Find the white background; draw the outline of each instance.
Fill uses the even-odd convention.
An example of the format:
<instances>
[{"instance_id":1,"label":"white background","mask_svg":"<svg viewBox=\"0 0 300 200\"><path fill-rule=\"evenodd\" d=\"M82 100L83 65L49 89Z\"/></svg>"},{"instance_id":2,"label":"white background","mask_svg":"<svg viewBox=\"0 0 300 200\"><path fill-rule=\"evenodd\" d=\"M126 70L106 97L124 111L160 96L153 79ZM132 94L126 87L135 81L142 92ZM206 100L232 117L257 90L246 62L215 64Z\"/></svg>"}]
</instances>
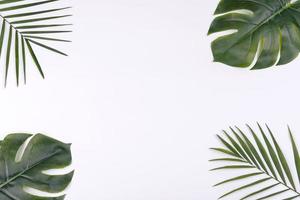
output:
<instances>
[{"instance_id":1,"label":"white background","mask_svg":"<svg viewBox=\"0 0 300 200\"><path fill-rule=\"evenodd\" d=\"M300 142L300 106L299 84L300 80L300 57L288 65L260 71L233 68L217 63L213 63L210 47L211 38L206 35L218 0L203 1L198 0L65 0L69 5L73 5L73 31L70 37L74 42L65 48L70 56L66 58L42 50L38 53L46 75L46 80L41 80L33 66L27 85L16 88L12 79L7 89L0 90L0 132L3 137L10 132L41 132L73 144L74 167L77 171L72 185L67 192L67 200L197 200L201 199L214 200L229 188L212 188L212 185L224 177L222 173L212 173L208 170L214 166L207 161L216 155L208 149L219 145L215 135L230 125L238 125L244 128L245 122L254 125L256 121L270 124L285 150L290 151L286 124L290 125Z\"/></svg>"}]
</instances>

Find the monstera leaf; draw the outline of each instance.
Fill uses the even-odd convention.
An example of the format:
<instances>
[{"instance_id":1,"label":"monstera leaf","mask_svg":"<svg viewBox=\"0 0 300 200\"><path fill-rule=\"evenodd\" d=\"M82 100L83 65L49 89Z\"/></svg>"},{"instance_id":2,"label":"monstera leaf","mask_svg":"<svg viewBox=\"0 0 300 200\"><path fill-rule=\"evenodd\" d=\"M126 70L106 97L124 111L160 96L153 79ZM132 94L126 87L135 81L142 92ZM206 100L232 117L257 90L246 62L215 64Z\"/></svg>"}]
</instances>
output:
<instances>
[{"instance_id":1,"label":"monstera leaf","mask_svg":"<svg viewBox=\"0 0 300 200\"><path fill-rule=\"evenodd\" d=\"M0 155L0 200L63 200L65 196L53 197L38 196L27 192L25 188L32 188L41 191L51 193L57 193L62 191L67 187L71 180L73 175L73 172L63 175L50 175L46 173L47 170L63 168L71 164L71 160L70 145L62 143L53 139L40 134L33 136L29 134L10 134L1 142Z\"/></svg>"},{"instance_id":2,"label":"monstera leaf","mask_svg":"<svg viewBox=\"0 0 300 200\"><path fill-rule=\"evenodd\" d=\"M24 83L26 83L26 70L28 63L25 57L31 57L34 64L42 77L44 78L44 73L41 66L33 46L37 46L62 55L66 55L66 54L48 45L49 42L71 42L67 40L56 37L57 34L71 32L64 27L71 25L72 24L58 22L63 19L71 15L67 14L61 14L70 7L57 7L54 3L60 0L0 0L0 56L4 57L5 64L4 68L5 86L7 83L8 73L11 67L14 67L14 73L15 71L17 85L19 85L20 75L22 72L23 74Z\"/></svg>"},{"instance_id":3,"label":"monstera leaf","mask_svg":"<svg viewBox=\"0 0 300 200\"><path fill-rule=\"evenodd\" d=\"M212 50L214 57L214 61L237 67L244 67L253 66L253 69L261 69L270 67L274 65L282 65L290 62L298 56L300 45L300 1L296 0L293 4L290 0L221 0L215 12L217 16L212 23L208 33L210 34L229 30L234 31L226 35L221 36L212 42Z\"/></svg>"},{"instance_id":4,"label":"monstera leaf","mask_svg":"<svg viewBox=\"0 0 300 200\"><path fill-rule=\"evenodd\" d=\"M220 148L211 148L214 150L224 155L220 158L213 159L212 162L221 162L227 163L223 166L212 169L213 171L220 170L235 170L242 174L226 180L224 180L214 186L218 186L230 183L233 184L235 183L239 185L235 189L231 189L225 194L220 197L220 199L228 196L234 193L241 192L238 194L245 193L240 199L273 199L277 197L281 199L290 200L295 199L300 197L299 185L300 177L300 161L299 152L295 141L290 130L291 145L293 153L294 167L291 167L280 146L268 126L266 124L267 135L262 127L258 124L260 136L249 126L247 127L254 138L249 138L242 130L236 127L236 129L230 128L231 134L224 131L225 137L218 135L219 139L224 146Z\"/></svg>"}]
</instances>

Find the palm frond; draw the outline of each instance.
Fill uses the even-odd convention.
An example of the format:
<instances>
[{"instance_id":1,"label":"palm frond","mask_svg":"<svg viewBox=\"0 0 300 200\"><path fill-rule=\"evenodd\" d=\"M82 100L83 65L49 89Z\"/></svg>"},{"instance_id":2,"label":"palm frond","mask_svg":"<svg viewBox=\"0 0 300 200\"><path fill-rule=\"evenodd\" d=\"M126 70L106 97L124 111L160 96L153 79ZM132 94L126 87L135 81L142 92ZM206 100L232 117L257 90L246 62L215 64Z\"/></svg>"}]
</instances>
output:
<instances>
[{"instance_id":1,"label":"palm frond","mask_svg":"<svg viewBox=\"0 0 300 200\"><path fill-rule=\"evenodd\" d=\"M71 42L63 38L59 38L58 35L71 32L69 28L72 24L64 22L57 22L72 15L66 13L70 7L61 7L56 4L61 0L0 0L0 18L2 18L0 24L1 28L0 35L0 58L5 56L4 77L4 84L6 87L9 71L14 69L16 77L16 84L19 85L21 76L23 73L24 84L26 84L27 74L27 65L28 67L27 57L31 57L32 60L41 76L45 77L39 60L33 46L45 49L54 53L66 56L68 55L48 44L51 42ZM14 62L14 68L12 66ZM11 60L13 57L14 61Z\"/></svg>"},{"instance_id":2,"label":"palm frond","mask_svg":"<svg viewBox=\"0 0 300 200\"><path fill-rule=\"evenodd\" d=\"M230 134L223 130L225 136L218 135L218 138L224 147L218 148L210 148L224 155L221 157L213 159L209 161L219 163L226 162L226 165L214 168L210 171L231 170L245 171L243 175L236 176L219 182L214 186L218 186L234 182L244 181L248 181L248 183L239 186L222 195L219 199L226 197L238 192L243 191L246 193L240 199L244 200L254 197L257 199L272 199L281 195L287 195L286 200L291 200L300 197L300 169L300 154L290 128L288 129L289 133L293 152L294 164L292 168L284 154L271 129L266 125L265 131L259 123L258 126L259 134L256 133L253 128L247 125L252 138L247 137L243 131L237 127L233 128L230 127ZM298 175L294 176L292 169L295 169ZM255 190L251 192L246 191L250 188Z\"/></svg>"}]
</instances>

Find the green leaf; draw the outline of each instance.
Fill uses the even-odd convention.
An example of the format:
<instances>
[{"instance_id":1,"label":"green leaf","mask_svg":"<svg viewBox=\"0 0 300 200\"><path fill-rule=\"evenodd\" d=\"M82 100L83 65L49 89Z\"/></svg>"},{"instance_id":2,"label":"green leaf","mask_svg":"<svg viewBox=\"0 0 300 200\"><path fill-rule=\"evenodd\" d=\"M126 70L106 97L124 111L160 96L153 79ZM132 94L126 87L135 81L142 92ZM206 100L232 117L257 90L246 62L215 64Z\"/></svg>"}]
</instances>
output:
<instances>
[{"instance_id":1,"label":"green leaf","mask_svg":"<svg viewBox=\"0 0 300 200\"><path fill-rule=\"evenodd\" d=\"M259 173L252 173L240 176L230 179L223 181L213 186L217 186L227 183L239 180L251 177L263 174L262 172L257 172Z\"/></svg>"},{"instance_id":2,"label":"green leaf","mask_svg":"<svg viewBox=\"0 0 300 200\"><path fill-rule=\"evenodd\" d=\"M9 69L10 59L11 50L12 38L12 27L10 27L8 41L7 46L6 61L5 76L5 86L7 85L8 69Z\"/></svg>"},{"instance_id":3,"label":"green leaf","mask_svg":"<svg viewBox=\"0 0 300 200\"><path fill-rule=\"evenodd\" d=\"M26 1L24 0L2 0L0 3L1 4L16 3L14 2Z\"/></svg>"},{"instance_id":4,"label":"green leaf","mask_svg":"<svg viewBox=\"0 0 300 200\"><path fill-rule=\"evenodd\" d=\"M33 3L24 4L15 6L8 7L0 9L0 12L8 11L17 10L25 8L34 7L39 5L46 4L57 1L59 0L47 0L45 1L41 1Z\"/></svg>"},{"instance_id":5,"label":"green leaf","mask_svg":"<svg viewBox=\"0 0 300 200\"><path fill-rule=\"evenodd\" d=\"M291 185L294 189L296 189L293 179L289 166L285 157L282 151L273 134L269 128L267 125L267 127L269 132L271 136L279 157L279 159L289 181Z\"/></svg>"},{"instance_id":6,"label":"green leaf","mask_svg":"<svg viewBox=\"0 0 300 200\"><path fill-rule=\"evenodd\" d=\"M47 34L62 33L68 33L72 31L24 31L19 33L24 34L35 34L33 35L38 34Z\"/></svg>"},{"instance_id":7,"label":"green leaf","mask_svg":"<svg viewBox=\"0 0 300 200\"><path fill-rule=\"evenodd\" d=\"M247 155L250 159L253 164L259 168L260 168L259 165L253 155L249 147L248 146L240 136L236 133L234 129L230 127L230 129L235 136L239 142L239 143L245 151Z\"/></svg>"},{"instance_id":8,"label":"green leaf","mask_svg":"<svg viewBox=\"0 0 300 200\"><path fill-rule=\"evenodd\" d=\"M26 75L26 59L25 46L24 39L22 35L21 40L21 45L22 53L23 67L24 80L24 84L26 84L26 78L27 80Z\"/></svg>"},{"instance_id":9,"label":"green leaf","mask_svg":"<svg viewBox=\"0 0 300 200\"><path fill-rule=\"evenodd\" d=\"M31 29L46 28L54 27L69 26L73 24L50 24L48 25L30 25L18 26L15 28L20 29Z\"/></svg>"},{"instance_id":10,"label":"green leaf","mask_svg":"<svg viewBox=\"0 0 300 200\"><path fill-rule=\"evenodd\" d=\"M255 168L255 167L248 165L229 165L221 167L211 169L210 171L214 171L226 169L244 169Z\"/></svg>"},{"instance_id":11,"label":"green leaf","mask_svg":"<svg viewBox=\"0 0 300 200\"><path fill-rule=\"evenodd\" d=\"M260 198L256 200L261 200L271 198L269 197L277 196L278 195L286 192L290 190L287 189L283 190L282 190L268 195Z\"/></svg>"},{"instance_id":12,"label":"green leaf","mask_svg":"<svg viewBox=\"0 0 300 200\"><path fill-rule=\"evenodd\" d=\"M42 77L45 78L44 74L37 58L33 50L31 45L28 40L25 40L26 43L31 56Z\"/></svg>"},{"instance_id":13,"label":"green leaf","mask_svg":"<svg viewBox=\"0 0 300 200\"><path fill-rule=\"evenodd\" d=\"M224 161L238 162L247 163L246 161L240 159L230 158L220 158L216 159L212 159L210 160L211 162Z\"/></svg>"},{"instance_id":14,"label":"green leaf","mask_svg":"<svg viewBox=\"0 0 300 200\"><path fill-rule=\"evenodd\" d=\"M33 188L44 192L53 193L58 193L64 191L71 181L73 176L73 172L62 175L50 175L43 172L52 169L60 169L71 165L71 159L70 144L65 144L56 140L40 134L33 136L29 134L21 134L13 134L9 135L2 141L0 151L0 176L0 199L3 200L56 200L63 200L65 196L53 197L38 197L26 192L23 187Z\"/></svg>"},{"instance_id":15,"label":"green leaf","mask_svg":"<svg viewBox=\"0 0 300 200\"><path fill-rule=\"evenodd\" d=\"M23 24L33 22L43 21L62 18L73 16L71 15L62 15L60 16L47 17L41 18L36 18L24 20L16 21L11 22L12 25L21 24Z\"/></svg>"},{"instance_id":16,"label":"green leaf","mask_svg":"<svg viewBox=\"0 0 300 200\"><path fill-rule=\"evenodd\" d=\"M28 41L39 46L49 50L56 53L66 56L68 55L58 50L43 44L35 41L33 40L28 39Z\"/></svg>"},{"instance_id":17,"label":"green leaf","mask_svg":"<svg viewBox=\"0 0 300 200\"><path fill-rule=\"evenodd\" d=\"M270 159L265 148L260 140L256 134L253 130L249 125L247 125L252 134L253 137L259 149L262 156L268 167L271 172L271 173L275 178L277 177L274 169Z\"/></svg>"},{"instance_id":18,"label":"green leaf","mask_svg":"<svg viewBox=\"0 0 300 200\"><path fill-rule=\"evenodd\" d=\"M274 1L264 0L221 0L215 12L216 16L209 29L208 34L211 34L224 31L235 30L234 32L223 35L214 40L211 46L215 62L220 62L231 66L244 68L253 65L252 69L262 69L277 65L283 65L288 63L295 59L298 55L300 50L300 9L299 0L297 0L293 3L289 0L278 0ZM257 54L257 61L254 60ZM238 12L242 10L246 12Z\"/></svg>"},{"instance_id":19,"label":"green leaf","mask_svg":"<svg viewBox=\"0 0 300 200\"><path fill-rule=\"evenodd\" d=\"M65 7L63 8L55 9L44 10L42 11L32 12L17 14L3 16L7 19L14 18L16 18L30 16L42 14L53 12L58 11L65 10L70 8L72 7Z\"/></svg>"},{"instance_id":20,"label":"green leaf","mask_svg":"<svg viewBox=\"0 0 300 200\"><path fill-rule=\"evenodd\" d=\"M42 47L55 53L66 56L66 54L50 46L53 46L48 42L70 42L69 40L57 38L57 34L61 35L62 34L72 32L71 30L65 30L67 26L73 25L65 21L61 22L58 21L73 15L66 13L70 7L61 7L57 6L59 0L37 0L33 2L22 0L2 0L0 3L0 18L2 18L2 25L0 33L0 58L5 57L4 73L5 85L6 87L11 63L15 64L16 73L15 73L17 85L19 85L21 75L23 74L24 82L26 85L26 68L29 63L25 61L28 53L39 71L41 75L44 79L44 75L41 64L38 59L38 55L32 47L32 44ZM8 42L4 46L4 38L8 38ZM45 6L49 6L49 8L45 10ZM19 70L21 66L23 66L23 70ZM28 51L24 50L28 48Z\"/></svg>"},{"instance_id":21,"label":"green leaf","mask_svg":"<svg viewBox=\"0 0 300 200\"><path fill-rule=\"evenodd\" d=\"M296 169L299 180L299 185L296 187L293 174L285 156L284 155L275 137L268 126L266 125L271 138L268 138L260 124L257 125L262 135L263 139L260 139L251 127L247 125L249 131L259 150L258 152L251 141L242 130L237 127L238 133L233 128L229 128L235 137L231 137L226 131L224 131L230 143L220 136L218 136L225 148L214 148L212 149L233 157L218 158L211 160L217 164L220 163L226 163L222 166L218 166L210 171L220 171L229 170L232 172L237 171L239 172L244 171L243 175L239 175L216 184L215 186L219 186L228 183L251 180L250 184L243 185L222 195L220 198L228 197L232 194L243 190L245 194L239 199L244 200L255 196L255 199L270 199L285 193L288 195L283 199L290 200L300 197L300 191L296 190L300 187L300 180L299 176L300 170L300 155L290 129L289 132L291 139L291 145L293 149L294 159ZM282 190L273 191L267 195L264 193L272 189L278 189L277 186ZM248 192L245 189L252 187L255 186L256 191ZM266 181L274 182L268 185L262 184ZM235 149L240 157L238 157L233 152ZM242 165L236 165L232 163L242 163ZM267 168L263 165L265 161ZM268 171L271 171L270 175ZM278 173L279 176L275 175ZM294 193L293 196L290 194Z\"/></svg>"},{"instance_id":22,"label":"green leaf","mask_svg":"<svg viewBox=\"0 0 300 200\"><path fill-rule=\"evenodd\" d=\"M227 137L230 141L241 156L250 163L252 164L251 162L245 153L245 152L241 146L225 131L223 131Z\"/></svg>"},{"instance_id":23,"label":"green leaf","mask_svg":"<svg viewBox=\"0 0 300 200\"><path fill-rule=\"evenodd\" d=\"M283 199L284 200L290 200L300 197L300 195L297 195L295 196Z\"/></svg>"},{"instance_id":24,"label":"green leaf","mask_svg":"<svg viewBox=\"0 0 300 200\"><path fill-rule=\"evenodd\" d=\"M32 36L26 36L26 38L29 38L43 40L53 41L62 42L72 42L70 40L66 40L53 38L46 37Z\"/></svg>"},{"instance_id":25,"label":"green leaf","mask_svg":"<svg viewBox=\"0 0 300 200\"><path fill-rule=\"evenodd\" d=\"M297 172L299 182L300 184L300 160L299 153L296 143L294 139L291 131L289 127L289 132L291 140L293 150L294 158L295 165Z\"/></svg>"},{"instance_id":26,"label":"green leaf","mask_svg":"<svg viewBox=\"0 0 300 200\"><path fill-rule=\"evenodd\" d=\"M259 194L273 188L279 185L279 183L271 185L259 190L252 193L240 199L243 200L248 198Z\"/></svg>"},{"instance_id":27,"label":"green leaf","mask_svg":"<svg viewBox=\"0 0 300 200\"><path fill-rule=\"evenodd\" d=\"M4 38L6 27L6 23L4 19L3 18L1 30L0 41L0 57L2 53L2 50Z\"/></svg>"},{"instance_id":28,"label":"green leaf","mask_svg":"<svg viewBox=\"0 0 300 200\"><path fill-rule=\"evenodd\" d=\"M263 178L265 179L261 179L257 181L251 183L240 187L229 192L220 197L219 199L223 198L238 191L254 186L258 185L259 184L267 181L271 179L272 178Z\"/></svg>"},{"instance_id":29,"label":"green leaf","mask_svg":"<svg viewBox=\"0 0 300 200\"><path fill-rule=\"evenodd\" d=\"M211 148L211 150L217 151L231 156L238 157L238 156L229 150L228 150L221 148Z\"/></svg>"},{"instance_id":30,"label":"green leaf","mask_svg":"<svg viewBox=\"0 0 300 200\"><path fill-rule=\"evenodd\" d=\"M271 158L273 162L275 167L276 167L278 173L281 178L281 179L285 184L286 182L283 171L278 158L273 147L269 141L263 130L259 124L258 125L258 126L260 130L264 140L269 152Z\"/></svg>"},{"instance_id":31,"label":"green leaf","mask_svg":"<svg viewBox=\"0 0 300 200\"><path fill-rule=\"evenodd\" d=\"M230 144L224 140L221 136L217 135L217 136L222 143L227 147L229 151L233 153L236 157L238 157L242 158L237 150Z\"/></svg>"},{"instance_id":32,"label":"green leaf","mask_svg":"<svg viewBox=\"0 0 300 200\"><path fill-rule=\"evenodd\" d=\"M19 85L19 36L17 32L15 32L15 58L16 72L17 86Z\"/></svg>"},{"instance_id":33,"label":"green leaf","mask_svg":"<svg viewBox=\"0 0 300 200\"><path fill-rule=\"evenodd\" d=\"M268 173L264 163L262 160L262 159L258 152L248 137L237 127L236 127L241 135L244 139L249 147L252 153L259 164L258 169L262 169L261 168L266 172Z\"/></svg>"}]
</instances>

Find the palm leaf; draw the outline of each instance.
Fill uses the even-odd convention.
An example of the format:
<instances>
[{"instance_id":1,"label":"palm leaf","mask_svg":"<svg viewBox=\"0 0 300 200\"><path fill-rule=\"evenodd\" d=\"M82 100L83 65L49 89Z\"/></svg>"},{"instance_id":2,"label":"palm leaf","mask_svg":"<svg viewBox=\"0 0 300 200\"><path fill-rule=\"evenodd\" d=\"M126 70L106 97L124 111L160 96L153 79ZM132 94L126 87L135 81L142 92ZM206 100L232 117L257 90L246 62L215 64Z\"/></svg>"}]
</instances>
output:
<instances>
[{"instance_id":1,"label":"palm leaf","mask_svg":"<svg viewBox=\"0 0 300 200\"><path fill-rule=\"evenodd\" d=\"M0 181L0 200L63 200L66 195L57 195L57 197L49 197L45 196L41 197L35 195L28 192L27 188L33 188L40 191L50 193L59 193L64 191L71 181L73 176L73 171L66 174L56 175L51 175L45 172L45 171L53 169L60 169L71 165L71 159L70 144L65 144L56 140L40 134L34 135L19 133L21 134L10 134L1 142L0 155Z\"/></svg>"},{"instance_id":2,"label":"palm leaf","mask_svg":"<svg viewBox=\"0 0 300 200\"><path fill-rule=\"evenodd\" d=\"M2 54L6 59L4 68L5 86L7 83L8 77L10 70L14 69L16 78L16 84L19 85L20 81L20 77L24 78L24 84L26 84L27 74L26 76L28 62L26 61L27 57L31 57L34 64L42 77L45 78L44 73L36 52L35 51L33 46L41 48L57 54L66 56L68 55L50 45L49 42L71 42L58 36L62 34L71 32L68 27L73 24L63 22L59 24L57 21L72 15L66 13L70 7L60 7L56 5L59 0L37 0L33 2L29 0L2 0L0 3L0 18L2 18L0 36L0 59ZM14 68L10 67L14 63Z\"/></svg>"},{"instance_id":3,"label":"palm leaf","mask_svg":"<svg viewBox=\"0 0 300 200\"><path fill-rule=\"evenodd\" d=\"M211 25L208 34L211 34L224 31L233 31L219 37L213 41L211 46L215 62L219 62L236 67L248 67L252 65L252 69L261 69L270 67L274 65L281 65L289 63L298 56L300 48L300 0L291 3L291 0L278 0L274 1L266 0L221 0L215 12L216 16ZM257 54L257 60L255 59Z\"/></svg>"},{"instance_id":4,"label":"palm leaf","mask_svg":"<svg viewBox=\"0 0 300 200\"><path fill-rule=\"evenodd\" d=\"M239 171L244 171L244 174L220 181L220 182L214 186L218 186L234 182L239 182L240 180L249 181L248 183L237 187L222 195L220 199L231 195L235 193L244 191L246 193L239 199L247 199L253 197L257 199L271 199L280 195L287 194L286 200L290 200L300 197L300 192L297 188L300 188L300 155L292 133L289 128L289 132L291 140L291 144L294 156L294 169L298 172L295 177L282 150L270 128L266 125L267 134L260 124L258 124L259 134L257 134L248 124L247 126L252 136L252 139L247 137L243 131L236 126L236 130L230 127L230 131L235 137L231 137L229 133L223 131L226 138L218 134L218 138L224 146L220 148L211 148L216 151L223 153L223 157L210 160L210 161L219 163L226 162L226 165L214 168L210 171L234 170ZM247 192L247 188L255 188L254 192ZM299 180L296 185L295 179ZM266 185L265 182L271 182ZM294 192L293 196L289 195Z\"/></svg>"}]
</instances>

